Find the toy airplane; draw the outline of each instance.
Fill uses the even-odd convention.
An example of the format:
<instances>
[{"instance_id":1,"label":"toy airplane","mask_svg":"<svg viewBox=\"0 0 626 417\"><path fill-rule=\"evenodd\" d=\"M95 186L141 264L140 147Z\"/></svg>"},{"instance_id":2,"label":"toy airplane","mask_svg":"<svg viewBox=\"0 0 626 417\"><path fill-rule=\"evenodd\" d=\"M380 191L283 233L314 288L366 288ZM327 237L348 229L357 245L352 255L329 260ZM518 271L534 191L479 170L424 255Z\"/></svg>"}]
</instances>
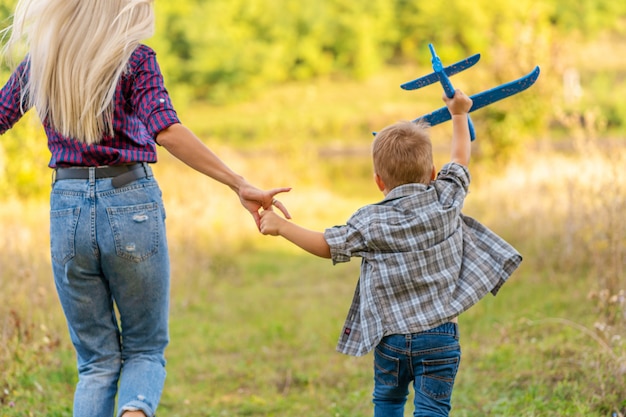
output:
<instances>
[{"instance_id":1,"label":"toy airplane","mask_svg":"<svg viewBox=\"0 0 626 417\"><path fill-rule=\"evenodd\" d=\"M440 59L437 55L432 44L429 45L432 57L432 64L434 72L430 74L402 84L400 87L406 90L414 90L432 84L436 82L440 82L446 94L449 98L453 97L455 90L448 77L473 66L480 58L479 54L473 55L468 58L447 67L443 67ZM518 79L471 96L470 97L474 103L468 112L472 112L495 102L523 91L533 85L539 76L540 70L537 65L531 72ZM451 119L451 116L446 106L413 120L414 121L422 120L433 126ZM468 120L470 131L471 140L475 140L475 134L472 122L468 114Z\"/></svg>"}]
</instances>

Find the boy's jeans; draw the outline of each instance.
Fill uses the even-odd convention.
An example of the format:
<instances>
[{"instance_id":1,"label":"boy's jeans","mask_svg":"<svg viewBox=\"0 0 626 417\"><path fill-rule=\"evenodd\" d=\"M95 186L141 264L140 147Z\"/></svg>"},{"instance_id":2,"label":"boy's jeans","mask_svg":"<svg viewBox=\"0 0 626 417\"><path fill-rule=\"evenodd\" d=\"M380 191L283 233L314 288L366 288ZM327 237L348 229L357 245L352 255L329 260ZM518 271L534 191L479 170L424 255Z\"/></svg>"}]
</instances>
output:
<instances>
[{"instance_id":1,"label":"boy's jeans","mask_svg":"<svg viewBox=\"0 0 626 417\"><path fill-rule=\"evenodd\" d=\"M118 416L126 409L143 411L148 417L153 416L159 402L165 379L164 351L168 341L169 262L164 223L165 216L159 187L153 177L138 180L120 188L113 188L110 179L95 179L92 171L89 180L64 180L54 182L51 194L50 230L52 263L56 287L77 355L79 379L74 396L74 417L110 417L114 416L115 398L118 392ZM119 311L119 327L114 308L114 303Z\"/></svg>"},{"instance_id":2,"label":"boy's jeans","mask_svg":"<svg viewBox=\"0 0 626 417\"><path fill-rule=\"evenodd\" d=\"M403 417L405 405L409 391L408 387L412 382L415 392L415 410L413 415L417 417L448 416L451 408L450 403L451 394L461 355L459 340L458 326L454 323L446 323L435 328L419 333L403 335L391 335L384 337L376 348L374 354L375 385L373 395L374 417Z\"/></svg>"}]
</instances>

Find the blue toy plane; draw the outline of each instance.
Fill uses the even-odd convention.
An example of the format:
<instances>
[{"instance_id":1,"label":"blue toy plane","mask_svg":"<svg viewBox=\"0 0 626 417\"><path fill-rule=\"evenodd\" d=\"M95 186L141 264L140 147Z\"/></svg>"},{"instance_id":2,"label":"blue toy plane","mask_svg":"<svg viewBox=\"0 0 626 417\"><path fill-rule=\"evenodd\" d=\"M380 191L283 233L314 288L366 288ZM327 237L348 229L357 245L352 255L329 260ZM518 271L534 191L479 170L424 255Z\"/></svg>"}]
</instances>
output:
<instances>
[{"instance_id":1,"label":"blue toy plane","mask_svg":"<svg viewBox=\"0 0 626 417\"><path fill-rule=\"evenodd\" d=\"M402 84L400 87L406 90L414 90L432 84L436 82L440 82L446 94L449 98L453 97L455 90L448 77L473 66L480 58L479 54L473 55L466 59L444 68L440 59L436 54L433 44L429 44L432 57L432 64L434 72L425 76ZM472 112L495 102L523 91L533 85L539 76L540 70L537 65L531 72L518 79L471 96L473 104L469 111ZM433 126L451 119L451 116L446 106L413 120L414 121L423 120ZM471 140L475 140L475 133L472 122L468 114L468 121L470 130Z\"/></svg>"}]
</instances>

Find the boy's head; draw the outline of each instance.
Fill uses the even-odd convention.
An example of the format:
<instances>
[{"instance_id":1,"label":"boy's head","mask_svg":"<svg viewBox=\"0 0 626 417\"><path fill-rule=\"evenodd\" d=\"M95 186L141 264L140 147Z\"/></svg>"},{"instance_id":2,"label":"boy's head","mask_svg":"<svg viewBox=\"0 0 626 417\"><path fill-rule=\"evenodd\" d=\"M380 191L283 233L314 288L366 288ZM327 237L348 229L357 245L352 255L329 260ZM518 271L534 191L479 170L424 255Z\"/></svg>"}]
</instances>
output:
<instances>
[{"instance_id":1,"label":"boy's head","mask_svg":"<svg viewBox=\"0 0 626 417\"><path fill-rule=\"evenodd\" d=\"M377 182L382 191L387 192L400 185L411 183L420 183L427 184L434 179L435 170L433 162L432 147L427 124L422 122L416 122L401 121L386 127L378 132L373 143L372 151L374 170ZM379 183L379 179L383 182L384 187Z\"/></svg>"}]
</instances>

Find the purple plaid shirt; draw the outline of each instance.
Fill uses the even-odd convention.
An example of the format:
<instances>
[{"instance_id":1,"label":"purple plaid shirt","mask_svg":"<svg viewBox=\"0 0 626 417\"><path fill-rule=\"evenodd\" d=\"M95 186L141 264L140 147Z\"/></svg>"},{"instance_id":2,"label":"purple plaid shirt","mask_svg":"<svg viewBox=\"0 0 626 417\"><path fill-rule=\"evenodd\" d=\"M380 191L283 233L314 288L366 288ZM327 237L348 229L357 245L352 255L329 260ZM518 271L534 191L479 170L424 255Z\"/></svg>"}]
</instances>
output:
<instances>
[{"instance_id":1,"label":"purple plaid shirt","mask_svg":"<svg viewBox=\"0 0 626 417\"><path fill-rule=\"evenodd\" d=\"M117 86L114 99L113 136L105 135L98 144L87 145L70 138L65 137L54 130L47 120L42 123L48 138L48 145L52 156L48 167L89 166L116 165L137 162L156 162L157 158L155 137L161 131L179 121L164 84L154 50L141 44L133 53L128 63L128 71L123 74ZM28 79L28 62L26 58L14 72L0 92L0 133L3 133L14 125L28 109L26 103L21 102L22 90Z\"/></svg>"}]
</instances>

